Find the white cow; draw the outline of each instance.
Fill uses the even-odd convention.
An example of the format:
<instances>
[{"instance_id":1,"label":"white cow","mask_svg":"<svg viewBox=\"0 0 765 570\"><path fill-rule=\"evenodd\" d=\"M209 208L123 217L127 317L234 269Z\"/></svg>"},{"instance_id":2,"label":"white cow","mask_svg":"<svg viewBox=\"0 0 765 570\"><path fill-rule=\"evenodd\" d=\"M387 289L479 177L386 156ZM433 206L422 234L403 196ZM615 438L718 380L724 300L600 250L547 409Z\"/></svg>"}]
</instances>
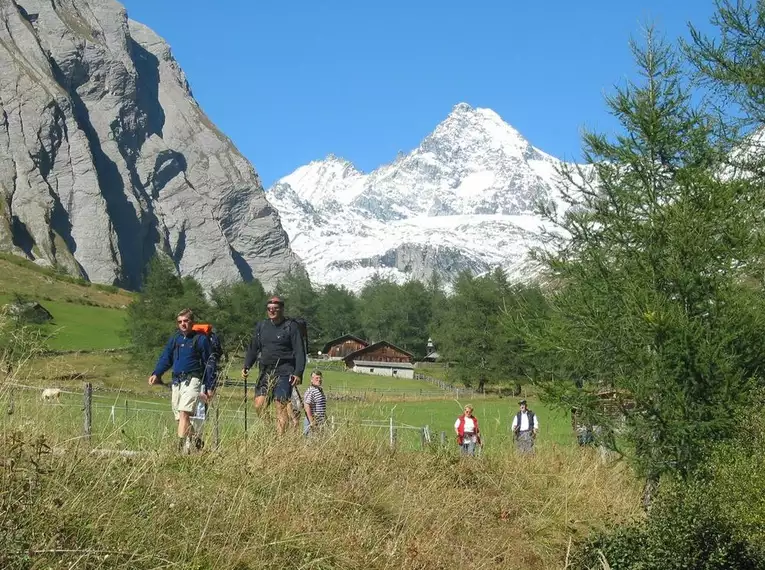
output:
<instances>
[{"instance_id":1,"label":"white cow","mask_svg":"<svg viewBox=\"0 0 765 570\"><path fill-rule=\"evenodd\" d=\"M42 391L42 395L41 397L43 401L53 401L60 402L60 398L61 396L62 390L57 388L47 388Z\"/></svg>"}]
</instances>

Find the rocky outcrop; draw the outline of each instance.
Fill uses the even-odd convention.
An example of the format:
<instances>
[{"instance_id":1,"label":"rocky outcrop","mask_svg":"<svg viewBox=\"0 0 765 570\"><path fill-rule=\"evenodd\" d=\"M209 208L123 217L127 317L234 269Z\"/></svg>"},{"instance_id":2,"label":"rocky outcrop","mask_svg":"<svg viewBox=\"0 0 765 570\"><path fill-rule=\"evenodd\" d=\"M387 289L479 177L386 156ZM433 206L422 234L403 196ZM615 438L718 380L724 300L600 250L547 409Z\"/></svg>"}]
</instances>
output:
<instances>
[{"instance_id":1,"label":"rocky outcrop","mask_svg":"<svg viewBox=\"0 0 765 570\"><path fill-rule=\"evenodd\" d=\"M329 265L329 269L346 270L352 270L360 268L370 268L378 272L387 269L392 269L404 274L409 278L426 282L430 280L434 273L448 282L454 281L461 272L467 271L475 275L488 272L492 267L488 264L465 255L459 248L406 243L387 251L383 254L361 259L332 261Z\"/></svg>"},{"instance_id":2,"label":"rocky outcrop","mask_svg":"<svg viewBox=\"0 0 765 570\"><path fill-rule=\"evenodd\" d=\"M0 249L24 255L39 262L56 265L93 281L138 288L147 261L158 251L172 258L181 274L196 277L206 288L225 281L259 278L268 288L282 275L299 265L275 210L267 202L257 173L231 142L208 119L194 99L184 75L164 41L145 26L129 20L123 6L110 0L0 0Z\"/></svg>"}]
</instances>

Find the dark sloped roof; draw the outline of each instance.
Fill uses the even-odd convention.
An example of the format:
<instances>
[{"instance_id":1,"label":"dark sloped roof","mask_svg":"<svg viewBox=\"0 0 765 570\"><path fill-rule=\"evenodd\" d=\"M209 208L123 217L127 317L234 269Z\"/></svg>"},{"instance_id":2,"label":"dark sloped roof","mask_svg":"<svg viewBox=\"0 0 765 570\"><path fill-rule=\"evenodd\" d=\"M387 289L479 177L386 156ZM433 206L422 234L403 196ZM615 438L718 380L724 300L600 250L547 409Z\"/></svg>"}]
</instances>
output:
<instances>
[{"instance_id":1,"label":"dark sloped roof","mask_svg":"<svg viewBox=\"0 0 765 570\"><path fill-rule=\"evenodd\" d=\"M368 346L370 344L368 342L353 335L347 334L327 342L322 349L322 352L325 353L333 346L341 342L348 340L353 340L358 342L364 345L364 346Z\"/></svg>"},{"instance_id":2,"label":"dark sloped roof","mask_svg":"<svg viewBox=\"0 0 765 570\"><path fill-rule=\"evenodd\" d=\"M345 361L353 360L365 354L383 346L387 346L409 357L409 358L413 358L413 354L410 353L386 341L380 341L365 347L347 355L342 359Z\"/></svg>"}]
</instances>

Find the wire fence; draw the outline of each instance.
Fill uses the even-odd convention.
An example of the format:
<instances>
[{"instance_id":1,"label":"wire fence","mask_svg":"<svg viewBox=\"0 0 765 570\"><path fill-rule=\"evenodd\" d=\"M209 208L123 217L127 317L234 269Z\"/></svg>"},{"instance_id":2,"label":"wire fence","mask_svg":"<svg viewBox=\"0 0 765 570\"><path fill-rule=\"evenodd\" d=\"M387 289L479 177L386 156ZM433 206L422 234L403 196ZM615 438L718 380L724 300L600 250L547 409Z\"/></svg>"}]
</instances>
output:
<instances>
[{"instance_id":1,"label":"wire fence","mask_svg":"<svg viewBox=\"0 0 765 570\"><path fill-rule=\"evenodd\" d=\"M144 448L157 447L157 433L171 438L173 425L169 401L140 399L129 393L98 393L90 383L85 383L82 391L63 389L48 389L22 384L5 384L3 397L6 401L8 415L35 417L36 422L59 432L66 426L70 432L78 422L82 427L80 434L72 438L90 441L98 434L100 441L116 437ZM192 425L196 419L199 426L205 426L212 446L219 447L222 440L239 436L247 437L259 418L251 409L246 394L231 393L208 409L204 417L192 416ZM384 436L392 450L402 446L401 438L407 433L403 447L411 449L424 448L434 442L429 426L417 426L396 422L392 416L388 420L331 415L326 419L325 428L332 432L352 428L372 431ZM16 391L28 394L25 398L17 397ZM441 444L446 440L443 431L440 436ZM30 398L33 393L41 395Z\"/></svg>"},{"instance_id":2,"label":"wire fence","mask_svg":"<svg viewBox=\"0 0 765 570\"><path fill-rule=\"evenodd\" d=\"M327 399L344 400L350 399L363 400L383 398L442 398L446 395L452 396L458 399L462 396L476 396L483 397L487 395L467 388L460 388L432 379L437 386L444 385L441 390L430 390L426 388L388 388L372 387L364 388L339 385L333 385L327 395ZM219 386L224 387L244 388L246 383L241 380L227 378L219 381ZM415 379L423 379L421 375L415 375Z\"/></svg>"}]
</instances>

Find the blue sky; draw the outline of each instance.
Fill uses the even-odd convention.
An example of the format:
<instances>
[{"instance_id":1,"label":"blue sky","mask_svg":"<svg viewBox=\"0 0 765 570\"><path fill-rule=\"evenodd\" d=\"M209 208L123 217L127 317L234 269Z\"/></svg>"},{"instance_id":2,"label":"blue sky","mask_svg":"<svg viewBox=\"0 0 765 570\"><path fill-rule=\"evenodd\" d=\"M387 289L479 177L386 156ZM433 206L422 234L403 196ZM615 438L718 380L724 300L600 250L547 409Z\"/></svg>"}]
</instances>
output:
<instances>
[{"instance_id":1,"label":"blue sky","mask_svg":"<svg viewBox=\"0 0 765 570\"><path fill-rule=\"evenodd\" d=\"M365 172L394 159L398 150L410 151L460 102L493 109L537 147L560 158L577 159L580 155L581 127L611 132L617 125L607 112L602 96L635 73L628 43L630 36L639 37L645 23L652 23L670 39L687 35L687 21L707 30L714 7L712 0L477 0L469 1L443 0L122 0L130 17L148 25L169 42L205 112L256 166L266 187L299 166L332 153L347 158Z\"/></svg>"}]
</instances>

